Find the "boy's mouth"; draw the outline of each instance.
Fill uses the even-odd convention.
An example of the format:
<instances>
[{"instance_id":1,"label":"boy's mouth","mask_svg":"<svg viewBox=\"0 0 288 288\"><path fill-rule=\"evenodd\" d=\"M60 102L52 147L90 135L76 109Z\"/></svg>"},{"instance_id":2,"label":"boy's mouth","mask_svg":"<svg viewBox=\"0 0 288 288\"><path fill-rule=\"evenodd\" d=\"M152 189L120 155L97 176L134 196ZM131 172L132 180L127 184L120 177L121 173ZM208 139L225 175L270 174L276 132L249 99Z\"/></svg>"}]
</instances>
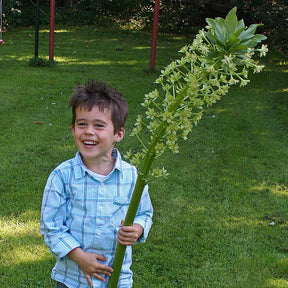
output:
<instances>
[{"instance_id":1,"label":"boy's mouth","mask_svg":"<svg viewBox=\"0 0 288 288\"><path fill-rule=\"evenodd\" d=\"M97 145L97 142L96 141L88 140L84 140L83 143L84 145L93 146Z\"/></svg>"}]
</instances>

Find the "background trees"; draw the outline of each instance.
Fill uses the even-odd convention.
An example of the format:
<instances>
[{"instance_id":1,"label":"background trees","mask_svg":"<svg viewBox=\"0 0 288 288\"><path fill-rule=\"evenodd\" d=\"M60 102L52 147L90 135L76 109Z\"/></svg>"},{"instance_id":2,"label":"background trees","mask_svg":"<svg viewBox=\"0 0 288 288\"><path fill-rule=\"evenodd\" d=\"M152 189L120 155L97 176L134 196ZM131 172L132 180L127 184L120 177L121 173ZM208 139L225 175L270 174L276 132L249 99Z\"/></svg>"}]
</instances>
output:
<instances>
[{"instance_id":1,"label":"background trees","mask_svg":"<svg viewBox=\"0 0 288 288\"><path fill-rule=\"evenodd\" d=\"M270 41L275 42L276 37L278 45L283 47L287 45L285 41L288 29L288 4L286 0L220 0L216 1L212 0L162 0L160 5L159 26L159 31L167 33L192 34L194 30L204 25L205 17L215 17L219 16L223 17L234 6L238 7L238 17L244 19L246 24L257 23L264 23L263 29L268 34ZM120 24L133 25L142 29L151 29L153 20L153 12L154 0L58 0L56 3L56 23L66 25L100 25L102 26ZM3 0L3 23L6 28L18 26L35 25L36 4L36 0ZM40 0L41 10L41 25L49 24L49 0Z\"/></svg>"}]
</instances>

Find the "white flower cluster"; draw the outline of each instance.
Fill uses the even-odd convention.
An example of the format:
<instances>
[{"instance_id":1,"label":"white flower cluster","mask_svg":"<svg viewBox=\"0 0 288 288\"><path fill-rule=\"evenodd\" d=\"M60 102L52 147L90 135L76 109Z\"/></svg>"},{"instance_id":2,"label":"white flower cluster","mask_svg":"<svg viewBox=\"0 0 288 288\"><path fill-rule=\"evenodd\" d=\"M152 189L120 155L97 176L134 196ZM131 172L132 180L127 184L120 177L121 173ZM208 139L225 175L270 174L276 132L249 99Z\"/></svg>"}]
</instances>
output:
<instances>
[{"instance_id":1,"label":"white flower cluster","mask_svg":"<svg viewBox=\"0 0 288 288\"><path fill-rule=\"evenodd\" d=\"M149 162L160 156L168 149L175 153L179 152L178 138L181 137L186 140L189 133L192 129L200 120L203 114L204 108L214 103L227 93L230 86L237 84L244 86L249 83L248 76L248 70L252 68L255 73L261 71L263 67L251 58L255 52L259 52L260 56L265 56L268 50L266 45L262 45L261 49L256 49L249 48L243 53L228 54L220 47L209 41L204 30L201 30L196 37L192 44L185 46L179 51L182 55L180 59L171 63L162 71L160 77L155 81L163 89L153 91L146 95L142 104L146 108L146 112L144 116L138 116L136 123L131 135L138 138L142 146L142 151L133 155L130 151L127 156L133 164L141 169L140 165L146 154L149 154ZM160 169L153 172L155 177L161 175L167 175L166 170Z\"/></svg>"}]
</instances>

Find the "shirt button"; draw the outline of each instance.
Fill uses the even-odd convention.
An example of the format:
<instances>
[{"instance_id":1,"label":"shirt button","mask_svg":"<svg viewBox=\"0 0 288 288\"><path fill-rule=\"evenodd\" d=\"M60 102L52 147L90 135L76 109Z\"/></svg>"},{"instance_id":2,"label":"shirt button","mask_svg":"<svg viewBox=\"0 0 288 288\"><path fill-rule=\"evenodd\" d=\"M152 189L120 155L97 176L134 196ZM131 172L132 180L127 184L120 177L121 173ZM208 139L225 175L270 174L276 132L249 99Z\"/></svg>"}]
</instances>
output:
<instances>
[{"instance_id":1,"label":"shirt button","mask_svg":"<svg viewBox=\"0 0 288 288\"><path fill-rule=\"evenodd\" d=\"M102 211L103 209L103 207L99 207L99 210Z\"/></svg>"},{"instance_id":2,"label":"shirt button","mask_svg":"<svg viewBox=\"0 0 288 288\"><path fill-rule=\"evenodd\" d=\"M95 233L99 236L102 234L99 232Z\"/></svg>"},{"instance_id":3,"label":"shirt button","mask_svg":"<svg viewBox=\"0 0 288 288\"><path fill-rule=\"evenodd\" d=\"M105 186L104 185L103 181L101 184L101 187Z\"/></svg>"}]
</instances>

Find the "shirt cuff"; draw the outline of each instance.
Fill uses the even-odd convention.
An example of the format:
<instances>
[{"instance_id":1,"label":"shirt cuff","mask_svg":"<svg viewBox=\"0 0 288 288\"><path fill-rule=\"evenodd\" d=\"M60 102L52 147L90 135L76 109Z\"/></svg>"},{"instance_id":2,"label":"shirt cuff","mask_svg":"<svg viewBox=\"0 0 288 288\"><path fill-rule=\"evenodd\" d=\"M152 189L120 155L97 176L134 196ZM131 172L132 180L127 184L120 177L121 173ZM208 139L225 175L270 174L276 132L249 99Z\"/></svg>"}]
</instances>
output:
<instances>
[{"instance_id":1,"label":"shirt cuff","mask_svg":"<svg viewBox=\"0 0 288 288\"><path fill-rule=\"evenodd\" d=\"M53 248L51 248L51 252L58 258L60 259L64 257L70 252L74 249L81 246L78 241L77 241L71 236L67 236L59 240Z\"/></svg>"},{"instance_id":2,"label":"shirt cuff","mask_svg":"<svg viewBox=\"0 0 288 288\"><path fill-rule=\"evenodd\" d=\"M146 240L148 236L148 234L152 225L152 222L149 218L148 222L141 219L135 219L134 224L138 224L142 226L143 230L143 232L141 236L140 236L136 242L137 243L144 243Z\"/></svg>"}]
</instances>

